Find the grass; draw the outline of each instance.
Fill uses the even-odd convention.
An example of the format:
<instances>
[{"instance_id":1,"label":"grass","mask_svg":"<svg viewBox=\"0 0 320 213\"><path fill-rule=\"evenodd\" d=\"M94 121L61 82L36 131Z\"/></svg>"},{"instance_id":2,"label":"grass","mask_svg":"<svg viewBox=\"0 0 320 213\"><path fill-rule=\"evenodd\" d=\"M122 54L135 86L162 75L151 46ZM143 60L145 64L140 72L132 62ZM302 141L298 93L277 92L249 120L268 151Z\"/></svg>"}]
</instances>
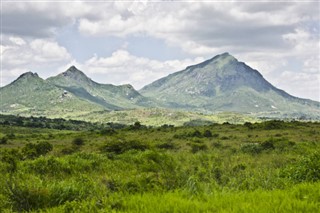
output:
<instances>
[{"instance_id":1,"label":"grass","mask_svg":"<svg viewBox=\"0 0 320 213\"><path fill-rule=\"evenodd\" d=\"M8 138L7 144L0 144L0 212L183 212L317 212L320 207L320 123L311 123L270 121L261 123L240 125L228 124L214 124L209 126L185 127L175 127L169 126L148 128L137 124L113 130L106 126L97 126L97 130L86 128L85 123L82 130L61 130L0 125L0 136Z\"/></svg>"}]
</instances>

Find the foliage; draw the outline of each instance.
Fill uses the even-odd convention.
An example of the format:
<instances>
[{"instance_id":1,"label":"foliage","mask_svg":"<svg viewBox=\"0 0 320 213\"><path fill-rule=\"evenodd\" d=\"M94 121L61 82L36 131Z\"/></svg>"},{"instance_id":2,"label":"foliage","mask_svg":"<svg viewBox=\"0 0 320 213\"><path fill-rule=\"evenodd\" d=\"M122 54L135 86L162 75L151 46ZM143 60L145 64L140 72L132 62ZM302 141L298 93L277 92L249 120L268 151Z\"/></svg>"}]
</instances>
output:
<instances>
[{"instance_id":1,"label":"foliage","mask_svg":"<svg viewBox=\"0 0 320 213\"><path fill-rule=\"evenodd\" d=\"M79 137L76 138L72 140L72 144L75 146L80 146L84 145L85 142L83 138Z\"/></svg>"},{"instance_id":2,"label":"foliage","mask_svg":"<svg viewBox=\"0 0 320 213\"><path fill-rule=\"evenodd\" d=\"M52 151L53 147L53 145L48 142L44 141L43 142L33 143L28 143L23 147L22 152L23 156L28 159L34 159L42 155L46 155L48 152Z\"/></svg>"},{"instance_id":3,"label":"foliage","mask_svg":"<svg viewBox=\"0 0 320 213\"><path fill-rule=\"evenodd\" d=\"M320 175L320 123L283 122L280 129L266 129L265 124L237 125L232 124L190 127L162 127L133 129L129 127L117 129L109 127L106 133L101 133L103 129L74 131L0 125L0 138L14 133L8 144L0 144L0 212L7 212L115 212L283 212L319 212ZM79 146L72 143L76 138L86 142Z\"/></svg>"},{"instance_id":4,"label":"foliage","mask_svg":"<svg viewBox=\"0 0 320 213\"><path fill-rule=\"evenodd\" d=\"M126 141L124 140L120 140L118 141L113 141L106 143L102 148L101 146L101 151L103 152L119 154L123 153L130 150L139 150L143 151L147 149L149 146L145 143L140 142L135 140Z\"/></svg>"},{"instance_id":5,"label":"foliage","mask_svg":"<svg viewBox=\"0 0 320 213\"><path fill-rule=\"evenodd\" d=\"M0 138L0 144L7 144L8 142L8 137L4 136L5 137Z\"/></svg>"},{"instance_id":6,"label":"foliage","mask_svg":"<svg viewBox=\"0 0 320 213\"><path fill-rule=\"evenodd\" d=\"M296 162L288 167L288 168L284 169L284 175L293 180L299 182L313 182L320 181L320 151L319 153L318 151L303 157L297 162Z\"/></svg>"}]
</instances>

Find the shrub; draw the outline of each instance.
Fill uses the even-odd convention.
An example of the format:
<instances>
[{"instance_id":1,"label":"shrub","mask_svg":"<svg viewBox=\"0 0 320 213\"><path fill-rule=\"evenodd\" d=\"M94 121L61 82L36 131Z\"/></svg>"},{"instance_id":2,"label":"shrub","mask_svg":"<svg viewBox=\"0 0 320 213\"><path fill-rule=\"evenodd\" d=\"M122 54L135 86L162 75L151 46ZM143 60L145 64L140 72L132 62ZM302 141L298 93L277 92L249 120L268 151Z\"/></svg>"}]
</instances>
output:
<instances>
[{"instance_id":1,"label":"shrub","mask_svg":"<svg viewBox=\"0 0 320 213\"><path fill-rule=\"evenodd\" d=\"M14 133L10 132L12 133L10 133L7 135L8 139L14 139L16 137Z\"/></svg>"},{"instance_id":2,"label":"shrub","mask_svg":"<svg viewBox=\"0 0 320 213\"><path fill-rule=\"evenodd\" d=\"M25 158L32 159L34 159L42 155L45 155L51 151L52 151L53 147L53 145L48 142L39 142L37 143L27 143L24 148L23 146L22 153Z\"/></svg>"},{"instance_id":3,"label":"shrub","mask_svg":"<svg viewBox=\"0 0 320 213\"><path fill-rule=\"evenodd\" d=\"M143 151L149 148L150 147L146 144L139 141L134 140L128 141L122 140L118 140L120 141L115 141L109 142L102 147L101 150L101 151L109 153L121 154L127 151L132 150L138 150Z\"/></svg>"},{"instance_id":4,"label":"shrub","mask_svg":"<svg viewBox=\"0 0 320 213\"><path fill-rule=\"evenodd\" d=\"M17 169L17 161L21 159L21 155L18 150L14 149L10 150L8 150L2 151L0 157L0 161L6 164L6 166L5 168L7 172L12 173L16 171Z\"/></svg>"},{"instance_id":5,"label":"shrub","mask_svg":"<svg viewBox=\"0 0 320 213\"><path fill-rule=\"evenodd\" d=\"M202 137L201 132L198 130L196 130L189 135L192 137Z\"/></svg>"},{"instance_id":6,"label":"shrub","mask_svg":"<svg viewBox=\"0 0 320 213\"><path fill-rule=\"evenodd\" d=\"M242 144L240 148L241 151L245 153L252 154L258 154L262 151L261 146L257 143L245 143L247 144Z\"/></svg>"},{"instance_id":7,"label":"shrub","mask_svg":"<svg viewBox=\"0 0 320 213\"><path fill-rule=\"evenodd\" d=\"M203 136L208 138L213 136L211 131L209 130L205 130L204 134L203 135Z\"/></svg>"},{"instance_id":8,"label":"shrub","mask_svg":"<svg viewBox=\"0 0 320 213\"><path fill-rule=\"evenodd\" d=\"M296 182L302 182L306 181L311 182L315 182L320 180L320 152L315 152L311 154L302 158L297 162L284 169L282 173L287 177L290 179L294 180Z\"/></svg>"},{"instance_id":9,"label":"shrub","mask_svg":"<svg viewBox=\"0 0 320 213\"><path fill-rule=\"evenodd\" d=\"M157 145L158 148L163 149L176 149L176 145L172 142L171 141L163 143Z\"/></svg>"},{"instance_id":10,"label":"shrub","mask_svg":"<svg viewBox=\"0 0 320 213\"><path fill-rule=\"evenodd\" d=\"M117 133L113 128L106 128L100 131L101 136L102 135L113 135Z\"/></svg>"},{"instance_id":11,"label":"shrub","mask_svg":"<svg viewBox=\"0 0 320 213\"><path fill-rule=\"evenodd\" d=\"M272 139L274 138L271 138L261 143L261 148L264 150L268 150L273 149L275 148L274 143L276 142Z\"/></svg>"},{"instance_id":12,"label":"shrub","mask_svg":"<svg viewBox=\"0 0 320 213\"><path fill-rule=\"evenodd\" d=\"M84 145L84 139L79 137L78 137L74 139L73 138L72 144L75 146L80 146Z\"/></svg>"},{"instance_id":13,"label":"shrub","mask_svg":"<svg viewBox=\"0 0 320 213\"><path fill-rule=\"evenodd\" d=\"M273 130L282 129L286 127L286 123L283 121L277 120L273 120L271 121L267 121L261 124L264 126L264 129L269 130Z\"/></svg>"},{"instance_id":14,"label":"shrub","mask_svg":"<svg viewBox=\"0 0 320 213\"><path fill-rule=\"evenodd\" d=\"M8 140L8 137L5 136L0 139L0 144L7 144Z\"/></svg>"},{"instance_id":15,"label":"shrub","mask_svg":"<svg viewBox=\"0 0 320 213\"><path fill-rule=\"evenodd\" d=\"M253 129L253 124L249 122L245 122L244 125L246 127L249 129Z\"/></svg>"},{"instance_id":16,"label":"shrub","mask_svg":"<svg viewBox=\"0 0 320 213\"><path fill-rule=\"evenodd\" d=\"M190 143L192 153L195 153L199 151L204 151L208 149L207 145L203 143Z\"/></svg>"},{"instance_id":17,"label":"shrub","mask_svg":"<svg viewBox=\"0 0 320 213\"><path fill-rule=\"evenodd\" d=\"M233 173L234 172L237 172L245 170L247 167L245 164L241 163L239 164L238 164L232 168Z\"/></svg>"},{"instance_id":18,"label":"shrub","mask_svg":"<svg viewBox=\"0 0 320 213\"><path fill-rule=\"evenodd\" d=\"M65 155L69 155L77 151L78 150L77 147L66 147L60 150L61 154Z\"/></svg>"}]
</instances>

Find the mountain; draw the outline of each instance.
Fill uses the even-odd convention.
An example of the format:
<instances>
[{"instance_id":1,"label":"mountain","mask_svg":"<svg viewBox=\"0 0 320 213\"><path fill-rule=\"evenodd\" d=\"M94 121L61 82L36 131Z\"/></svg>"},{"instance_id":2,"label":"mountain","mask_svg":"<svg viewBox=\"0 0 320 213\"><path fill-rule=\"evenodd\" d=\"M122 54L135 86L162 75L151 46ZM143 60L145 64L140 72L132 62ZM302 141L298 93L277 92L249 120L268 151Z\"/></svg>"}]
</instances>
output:
<instances>
[{"instance_id":1,"label":"mountain","mask_svg":"<svg viewBox=\"0 0 320 213\"><path fill-rule=\"evenodd\" d=\"M152 106L153 103L146 98L142 96L129 84L125 85L116 86L111 84L100 84L94 81L87 77L84 73L72 65L68 70L54 77L48 78L46 81L73 94L84 99L101 106L107 109L114 110L129 109L146 106Z\"/></svg>"},{"instance_id":2,"label":"mountain","mask_svg":"<svg viewBox=\"0 0 320 213\"><path fill-rule=\"evenodd\" d=\"M117 86L110 84L101 84L92 80L74 66L62 73L44 80L35 73L29 72L23 74L12 83L0 89L0 113L53 117L61 117L77 119L84 119L92 117L101 121L108 117L107 112L114 111L134 109L146 116L145 108L167 108L169 118L171 114L170 110L179 110L210 114L220 112L226 112L248 114L258 117L289 118L320 119L320 103L315 101L295 97L275 87L267 81L263 77L258 71L251 68L228 53L224 53L201 63L187 67L186 69L169 75L154 82L137 91L130 85L123 85ZM127 112L119 113L119 121L123 120L122 117L133 113ZM156 116L153 112L148 115L150 119ZM124 120L135 120L129 117Z\"/></svg>"},{"instance_id":3,"label":"mountain","mask_svg":"<svg viewBox=\"0 0 320 213\"><path fill-rule=\"evenodd\" d=\"M130 85L115 86L110 84L100 84L93 81L82 72L73 66L66 71L54 77L51 77L46 80L39 77L36 73L28 72L23 74L10 84L4 87L0 88L1 103L0 104L0 113L56 117L72 117L77 118L93 112L103 111L132 109L136 108L149 107L156 104L142 96Z\"/></svg>"},{"instance_id":4,"label":"mountain","mask_svg":"<svg viewBox=\"0 0 320 213\"><path fill-rule=\"evenodd\" d=\"M91 103L65 91L61 88L59 88L47 82L41 78L36 73L28 72L23 74L10 84L4 87L0 88L0 94L1 98L0 107L2 113L45 116L58 115L79 114L95 110L103 110L103 108Z\"/></svg>"},{"instance_id":5,"label":"mountain","mask_svg":"<svg viewBox=\"0 0 320 213\"><path fill-rule=\"evenodd\" d=\"M166 103L166 107L171 108L176 108L206 112L231 111L245 113L259 113L260 115L289 116L299 116L320 115L319 102L295 97L275 87L265 80L261 74L244 63L239 61L228 53L224 53L201 63L188 67L184 70L171 74L152 83L142 88L139 92L145 96Z\"/></svg>"}]
</instances>

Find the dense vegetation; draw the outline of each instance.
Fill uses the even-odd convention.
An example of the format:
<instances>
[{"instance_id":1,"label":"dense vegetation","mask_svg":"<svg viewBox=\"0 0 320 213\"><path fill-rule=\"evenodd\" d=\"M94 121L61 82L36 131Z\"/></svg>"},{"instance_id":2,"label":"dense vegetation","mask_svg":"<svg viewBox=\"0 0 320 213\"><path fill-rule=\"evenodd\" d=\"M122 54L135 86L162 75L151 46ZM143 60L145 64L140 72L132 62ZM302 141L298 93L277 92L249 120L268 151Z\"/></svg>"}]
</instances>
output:
<instances>
[{"instance_id":1,"label":"dense vegetation","mask_svg":"<svg viewBox=\"0 0 320 213\"><path fill-rule=\"evenodd\" d=\"M120 128L113 128L109 125L92 124L89 128L56 129L27 127L8 122L0 124L0 212L21 212L25 211L38 212L318 212L320 205L320 123L268 121L264 123L237 125L227 123L196 127L192 126L178 127L167 125L160 127L149 128L137 122L133 125Z\"/></svg>"}]
</instances>

